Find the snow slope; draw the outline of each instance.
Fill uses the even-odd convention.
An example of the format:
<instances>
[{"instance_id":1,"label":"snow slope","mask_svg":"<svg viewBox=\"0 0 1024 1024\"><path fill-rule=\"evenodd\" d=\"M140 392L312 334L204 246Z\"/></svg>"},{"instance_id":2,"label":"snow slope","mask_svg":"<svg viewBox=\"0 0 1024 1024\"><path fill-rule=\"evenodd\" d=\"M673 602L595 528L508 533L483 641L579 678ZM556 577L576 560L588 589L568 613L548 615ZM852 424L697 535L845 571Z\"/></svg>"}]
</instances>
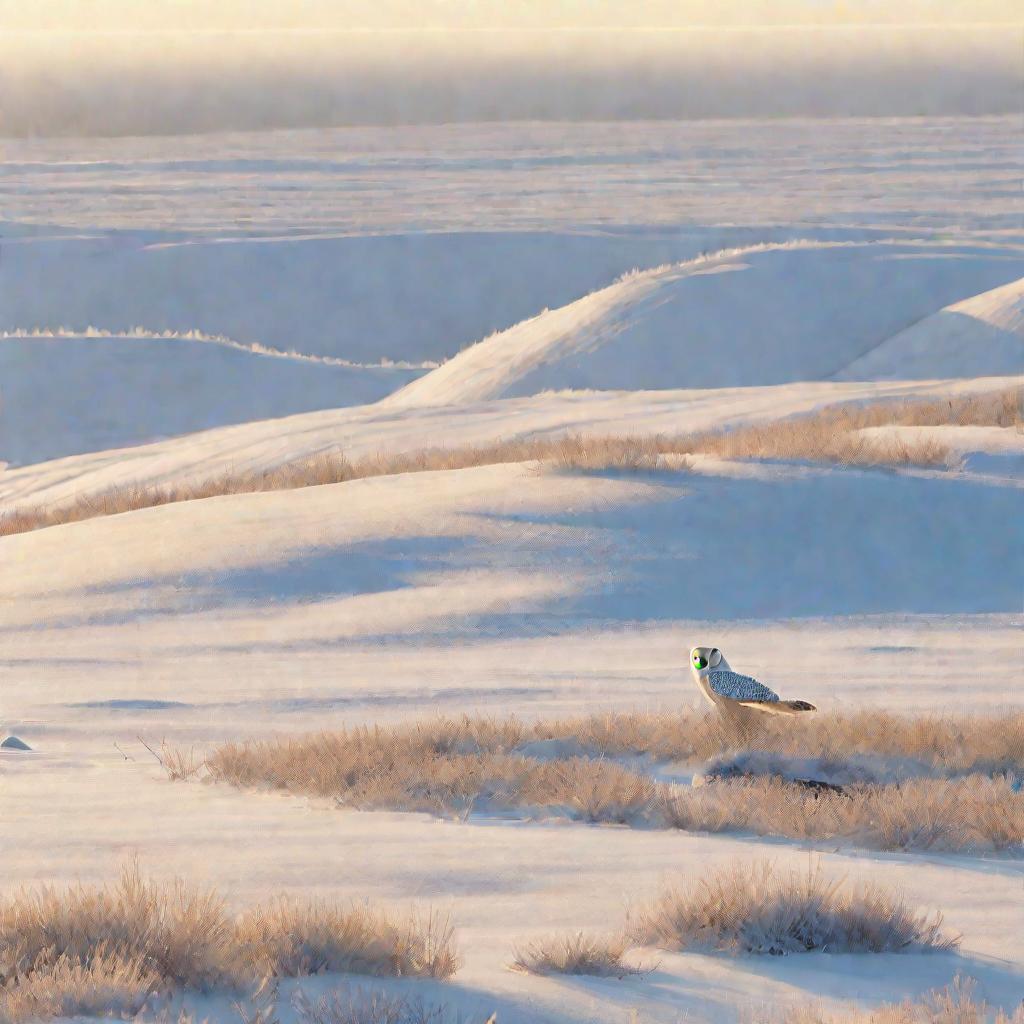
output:
<instances>
[{"instance_id":1,"label":"snow slope","mask_svg":"<svg viewBox=\"0 0 1024 1024\"><path fill-rule=\"evenodd\" d=\"M1024 277L950 305L902 331L853 362L837 375L835 379L906 379L932 373L953 376L1017 374L1024 372Z\"/></svg>"},{"instance_id":2,"label":"snow slope","mask_svg":"<svg viewBox=\"0 0 1024 1024\"><path fill-rule=\"evenodd\" d=\"M135 736L201 747L221 739L304 732L340 724L449 713L571 714L605 708L671 708L698 702L683 661L696 641L721 644L733 664L828 708L991 709L1013 705L1018 664L1020 552L1005 524L1024 520L1024 490L966 479L771 467L743 477L710 463L697 475L544 474L515 465L367 480L290 492L209 499L4 538L3 609L3 726L30 739L39 753L0 757L5 810L19 825L4 837L7 883L107 879L130 857L163 878L176 873L220 886L238 903L282 891L435 907L453 914L466 964L451 984L415 988L476 1016L497 1009L504 1024L621 1024L635 1008L644 1024L734 1023L744 1012L812 1001L903 999L962 974L979 978L981 995L1010 1007L1024 980L1019 866L1013 860L871 853L827 846L815 855L825 871L902 890L913 904L942 907L948 928L964 934L962 955L751 959L659 954L654 973L625 981L521 977L506 971L513 947L550 932L615 927L626 909L681 873L691 880L711 865L758 856L806 870L803 846L775 840L486 819L444 823L420 815L344 812L315 801L167 782Z\"/></svg>"},{"instance_id":3,"label":"snow slope","mask_svg":"<svg viewBox=\"0 0 1024 1024\"><path fill-rule=\"evenodd\" d=\"M505 439L572 433L605 434L683 433L797 414L834 402L888 397L946 395L988 391L1020 382L1020 378L989 378L976 380L916 382L813 382L761 387L639 392L617 391L577 392L492 401L458 406L395 407L388 403L323 411L230 426L127 449L96 452L10 469L0 474L0 508L60 502L120 486L143 486L204 481L227 472L266 469L331 450L355 457L413 451L432 446L457 447L486 444Z\"/></svg>"},{"instance_id":4,"label":"snow slope","mask_svg":"<svg viewBox=\"0 0 1024 1024\"><path fill-rule=\"evenodd\" d=\"M719 644L735 667L827 709L978 712L1020 708L1020 581L1024 576L1024 491L1017 432L984 428L926 428L967 456L963 472L869 472L698 459L690 472L573 474L513 464L183 503L0 538L0 734L22 734L34 752L0 751L4 884L107 881L136 856L144 872L219 886L234 906L281 892L450 911L466 963L450 984L398 982L479 1022L496 1010L500 1024L728 1024L782 1014L790 1004L898 1001L966 974L989 1001L1011 1009L1024 989L1022 862L1013 858L876 853L847 846L536 821L344 812L319 801L169 781L136 737L202 749L215 742L441 714L546 716L697 705L684 660L693 643ZM66 501L113 487L194 481L340 450L356 456L531 436L689 431L791 415L834 401L970 393L1024 382L1024 377L988 377L936 344L898 380L825 380L936 311L1022 278L1012 130L1007 119L442 127L154 140L28 140L6 148L0 178L5 217L0 268L0 329L69 322L204 331L361 361L439 356L500 330L390 401L345 408L302 404L391 376L167 339L26 339L0 352L23 369L0 374L0 417L18 379L19 415L6 421L33 463L0 471L0 507ZM759 857L893 888L964 936L961 955L731 957L650 953L651 972L630 979L530 978L505 969L515 947L553 932L606 931L671 877L693 882L712 866ZM75 447L74 426L118 445L199 425L191 418L229 412L240 421L156 442L33 461ZM733 245L747 252L641 272L607 289L615 275ZM195 999L195 1020L236 1021L229 999ZM130 372L137 394L126 395L111 375ZM311 993L341 981L329 975L303 984ZM806 247L750 248L804 236ZM294 1024L284 984L281 1023Z\"/></svg>"},{"instance_id":5,"label":"snow slope","mask_svg":"<svg viewBox=\"0 0 1024 1024\"><path fill-rule=\"evenodd\" d=\"M218 426L375 401L424 371L389 367L354 367L257 353L214 341L136 336L87 337L64 334L58 336L0 337L0 461L21 465L83 453L128 446Z\"/></svg>"},{"instance_id":6,"label":"snow slope","mask_svg":"<svg viewBox=\"0 0 1024 1024\"><path fill-rule=\"evenodd\" d=\"M948 295L971 295L979 283L1010 279L1024 267L1024 254L1011 250L923 245L797 242L748 248L632 274L569 305L543 313L476 344L386 400L391 407L461 403L534 394L551 389L639 389L759 385L830 378L902 327L944 305ZM962 366L947 372L941 360L921 359L905 377L983 376ZM866 372L843 379L874 379Z\"/></svg>"},{"instance_id":7,"label":"snow slope","mask_svg":"<svg viewBox=\"0 0 1024 1024\"><path fill-rule=\"evenodd\" d=\"M274 234L251 237L182 237L174 232L108 232L77 237L43 235L4 240L0 292L0 329L60 324L90 324L119 331L129 324L182 332L193 329L285 349L368 362L386 358L417 361L446 358L497 329L504 329L548 306L559 306L602 286L628 270L696 256L702 251L766 236L763 231L712 229L589 232L541 231L406 233L368 237ZM792 232L768 230L767 237L789 237Z\"/></svg>"}]
</instances>

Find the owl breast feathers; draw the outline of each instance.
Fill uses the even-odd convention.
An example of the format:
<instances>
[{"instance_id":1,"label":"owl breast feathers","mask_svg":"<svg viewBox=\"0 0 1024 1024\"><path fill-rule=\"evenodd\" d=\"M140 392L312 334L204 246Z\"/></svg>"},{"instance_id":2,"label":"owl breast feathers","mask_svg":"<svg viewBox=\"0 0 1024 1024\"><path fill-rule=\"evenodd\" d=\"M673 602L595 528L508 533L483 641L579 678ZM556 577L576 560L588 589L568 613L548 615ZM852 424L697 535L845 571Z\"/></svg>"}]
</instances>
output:
<instances>
[{"instance_id":1,"label":"owl breast feathers","mask_svg":"<svg viewBox=\"0 0 1024 1024\"><path fill-rule=\"evenodd\" d=\"M779 701L778 695L754 678L729 671L720 670L708 672L707 678L711 689L721 696L735 700L748 701Z\"/></svg>"}]
</instances>

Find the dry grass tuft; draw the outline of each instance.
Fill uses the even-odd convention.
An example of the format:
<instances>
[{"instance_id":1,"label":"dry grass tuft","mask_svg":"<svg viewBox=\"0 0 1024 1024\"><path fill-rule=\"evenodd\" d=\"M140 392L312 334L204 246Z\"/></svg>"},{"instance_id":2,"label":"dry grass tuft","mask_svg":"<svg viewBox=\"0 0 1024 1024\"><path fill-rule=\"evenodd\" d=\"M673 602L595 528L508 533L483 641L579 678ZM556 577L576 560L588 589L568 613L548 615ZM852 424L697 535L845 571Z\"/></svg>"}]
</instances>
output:
<instances>
[{"instance_id":1,"label":"dry grass tuft","mask_svg":"<svg viewBox=\"0 0 1024 1024\"><path fill-rule=\"evenodd\" d=\"M497 1024L497 1017L494 1013L485 1021L482 1017L466 1019L463 1015L454 1013L442 1006L432 1006L418 999L354 988L342 988L321 996L315 1001L311 1000L300 990L296 991L292 1004L298 1024Z\"/></svg>"},{"instance_id":2,"label":"dry grass tuft","mask_svg":"<svg viewBox=\"0 0 1024 1024\"><path fill-rule=\"evenodd\" d=\"M937 466L950 465L951 453L946 445L928 440L911 442L862 436L858 432L867 428L885 426L928 426L961 425L1019 427L1024 421L1024 388L1012 388L988 393L938 400L895 400L864 404L851 403L825 408L809 415L705 435L692 450L725 458L793 459L861 466L885 466L900 465Z\"/></svg>"},{"instance_id":3,"label":"dry grass tuft","mask_svg":"<svg viewBox=\"0 0 1024 1024\"><path fill-rule=\"evenodd\" d=\"M694 888L669 888L629 923L629 935L635 942L675 950L698 948L734 954L746 953L780 955L816 951L835 953L896 953L912 948L945 951L956 950L960 939L943 935L941 914L918 913L901 900L873 886L849 886L841 880L828 880L816 868L805 874L778 871L773 864L741 862L700 881Z\"/></svg>"},{"instance_id":4,"label":"dry grass tuft","mask_svg":"<svg viewBox=\"0 0 1024 1024\"><path fill-rule=\"evenodd\" d=\"M329 451L262 471L231 471L205 481L152 487L123 486L57 506L17 508L0 516L0 537L63 524L169 504L226 495L295 489L370 477L429 471L446 471L490 465L539 461L567 470L652 470L666 465L663 456L672 456L672 469L688 469L690 454L705 454L734 459L762 458L815 461L857 466L950 465L952 455L947 447L934 441L909 442L860 436L857 432L866 427L889 425L970 425L1021 426L1024 389L1014 388L991 393L944 400L902 400L828 407L811 414L761 425L682 436L571 436L497 441L488 445L429 449L397 454L380 454L352 461L341 452Z\"/></svg>"},{"instance_id":5,"label":"dry grass tuft","mask_svg":"<svg viewBox=\"0 0 1024 1024\"><path fill-rule=\"evenodd\" d=\"M257 976L297 977L328 972L376 976L450 978L459 966L450 920L434 914L397 919L364 906L344 908L322 902L298 902L284 897L246 912L234 924L233 942L250 971Z\"/></svg>"},{"instance_id":6,"label":"dry grass tuft","mask_svg":"<svg viewBox=\"0 0 1024 1024\"><path fill-rule=\"evenodd\" d=\"M127 1012L140 1008L154 993L182 987L206 991L243 986L265 977L293 977L325 971L394 976L449 978L459 966L449 922L434 915L397 919L360 905L345 908L322 903L280 899L232 917L217 893L190 888L178 880L168 886L145 880L136 867L126 869L114 886L27 890L0 904L0 1023L7 1024L57 1014L70 1006L74 1013Z\"/></svg>"},{"instance_id":7,"label":"dry grass tuft","mask_svg":"<svg viewBox=\"0 0 1024 1024\"><path fill-rule=\"evenodd\" d=\"M984 1000L977 1000L974 995L975 982L958 978L945 989L930 994L918 1002L906 1001L902 1004L884 1006L872 1011L855 1011L839 1014L826 1014L812 1007L788 1009L784 1017L778 1017L770 1024L1024 1024L1024 1002L1011 1015L987 1005Z\"/></svg>"},{"instance_id":8,"label":"dry grass tuft","mask_svg":"<svg viewBox=\"0 0 1024 1024\"><path fill-rule=\"evenodd\" d=\"M1024 747L1024 715L990 719L901 718L883 713L820 717L805 730L782 729L768 722L758 750L819 759L823 766L842 769L844 756L876 757L895 780L853 782L838 792L813 790L771 773L719 779L699 788L672 785L608 759L608 755L647 755L661 761L695 762L724 747L716 718L688 713L681 715L611 715L526 725L514 719L444 719L411 725L351 729L300 737L221 744L202 765L209 779L249 788L266 788L330 799L345 807L425 812L460 817L476 812L517 810L526 815L562 815L576 820L700 831L738 831L810 841L841 840L876 849L987 852L1019 849L1024 842L1024 796L1015 780ZM538 740L550 742L545 757L531 756ZM592 756L566 756L582 750Z\"/></svg>"},{"instance_id":9,"label":"dry grass tuft","mask_svg":"<svg viewBox=\"0 0 1024 1024\"><path fill-rule=\"evenodd\" d=\"M244 787L280 789L335 799L340 805L362 809L392 809L464 816L475 810L512 807L559 812L589 822L630 823L646 819L661 794L658 784L615 763L584 758L545 761L498 752L461 752L435 750L414 733L406 736L381 730L355 730L296 739L227 744L216 749L206 761L210 778Z\"/></svg>"},{"instance_id":10,"label":"dry grass tuft","mask_svg":"<svg viewBox=\"0 0 1024 1024\"><path fill-rule=\"evenodd\" d=\"M594 936L578 932L567 935L550 936L515 950L512 969L537 975L565 974L620 978L643 973L641 969L626 963L624 957L629 945L623 937Z\"/></svg>"},{"instance_id":11,"label":"dry grass tuft","mask_svg":"<svg viewBox=\"0 0 1024 1024\"><path fill-rule=\"evenodd\" d=\"M161 978L146 966L142 957L131 959L107 955L101 948L86 964L67 955L49 959L45 956L7 977L0 991L0 1024L12 1024L56 1018L110 1015L130 1017L138 1014L161 985Z\"/></svg>"},{"instance_id":12,"label":"dry grass tuft","mask_svg":"<svg viewBox=\"0 0 1024 1024\"><path fill-rule=\"evenodd\" d=\"M876 711L849 716L821 716L804 730L785 730L769 721L757 749L814 758L833 771L842 770L844 756L878 760L877 778L845 784L841 792L807 789L773 773L727 778L696 788L668 785L608 757L646 755L661 761L696 763L724 747L716 717L691 713L671 715L606 715L527 725L516 720L464 719L346 730L303 737L224 744L209 754L204 767L210 779L246 788L268 788L328 798L351 808L414 811L461 817L471 813L516 810L525 815L558 815L584 821L713 832L742 831L811 841L842 840L873 848L973 852L1013 850L1024 844L1024 796L1014 780L1024 753L1024 715L995 718L903 718Z\"/></svg>"},{"instance_id":13,"label":"dry grass tuft","mask_svg":"<svg viewBox=\"0 0 1024 1024\"><path fill-rule=\"evenodd\" d=\"M843 793L809 790L775 778L749 779L721 782L699 789L675 788L662 805L666 826L690 831L723 832L737 831L815 842L838 840L880 850L925 850L948 852L998 852L1020 850L1024 839L1024 794L1015 792L1008 780L971 776L953 781L920 779L898 784L848 787Z\"/></svg>"},{"instance_id":14,"label":"dry grass tuft","mask_svg":"<svg viewBox=\"0 0 1024 1024\"><path fill-rule=\"evenodd\" d=\"M777 755L836 761L853 758L872 758L891 763L908 775L927 774L944 777L975 773L1024 775L1024 713L1018 711L997 716L935 715L906 716L876 709L850 713L820 713L800 721L798 729L790 722L767 716L750 743L756 750ZM523 739L572 739L588 750L607 755L647 755L666 762L702 763L733 748L732 737L718 714L690 709L667 713L611 712L520 727ZM467 741L475 741L478 720L436 726L441 731L460 729Z\"/></svg>"},{"instance_id":15,"label":"dry grass tuft","mask_svg":"<svg viewBox=\"0 0 1024 1024\"><path fill-rule=\"evenodd\" d=\"M148 973L167 983L205 990L235 982L239 975L232 944L232 927L221 898L212 892L192 888L179 881L164 886L144 879L135 866L125 870L113 886L91 887L80 885L61 890L50 887L19 893L0 905L0 949L5 957L0 969L0 982L5 988L13 978L36 973L40 966L63 962L88 967L95 962L141 964Z\"/></svg>"}]
</instances>

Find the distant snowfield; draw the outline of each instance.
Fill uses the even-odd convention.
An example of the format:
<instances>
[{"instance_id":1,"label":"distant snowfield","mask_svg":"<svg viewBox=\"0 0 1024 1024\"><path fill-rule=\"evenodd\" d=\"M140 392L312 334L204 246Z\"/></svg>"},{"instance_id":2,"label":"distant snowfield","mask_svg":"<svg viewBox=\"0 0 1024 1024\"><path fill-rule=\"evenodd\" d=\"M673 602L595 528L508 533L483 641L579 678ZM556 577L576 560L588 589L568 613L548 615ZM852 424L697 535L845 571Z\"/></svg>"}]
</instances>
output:
<instances>
[{"instance_id":1,"label":"distant snowfield","mask_svg":"<svg viewBox=\"0 0 1024 1024\"><path fill-rule=\"evenodd\" d=\"M12 465L28 464L80 453L123 447L218 426L376 401L425 371L390 367L348 367L250 352L209 341L132 336L130 332L124 337L86 337L67 334L0 338L0 457Z\"/></svg>"},{"instance_id":2,"label":"distant snowfield","mask_svg":"<svg viewBox=\"0 0 1024 1024\"><path fill-rule=\"evenodd\" d=\"M798 241L728 251L633 273L568 304L528 318L473 345L429 373L401 366L333 365L354 350L414 364L441 347L428 339L447 330L443 313L425 295L416 302L434 310L440 320L405 313L374 285L359 300L392 315L409 337L359 323L359 346L336 345L325 323L315 339L296 308L290 335L265 318L262 301L278 304L270 281L248 271L244 260L228 274L207 265L199 250L224 251L224 245L179 247L182 269L216 291L216 302L232 312L212 321L200 313L212 303L214 292L189 291L189 308L198 303L197 320L239 329L243 337L261 334L318 356L274 359L241 343L219 345L177 338L0 338L0 457L14 466L111 449L232 423L383 402L388 409L453 405L540 394L549 390L694 390L825 380L928 379L1024 374L1024 341L1018 307L1024 251L994 246ZM123 306L149 323L167 324L161 304L173 303L178 292L131 289ZM75 294L87 297L91 317L104 290L76 272L77 290L57 290L60 309L75 308ZM290 299L315 317L327 294L311 298L292 278ZM945 318L976 309L972 338L948 330ZM287 244L309 266L320 266L314 242ZM275 266L278 243L253 243ZM414 265L438 270L431 248ZM140 254L130 251L125 272L138 271ZM49 295L29 281L18 294ZM994 291L976 295L977 290L1012 279ZM110 268L100 259L92 270L105 275ZM470 316L473 302L458 305L462 315ZM361 273L381 270L371 259ZM950 300L968 296L936 314Z\"/></svg>"},{"instance_id":3,"label":"distant snowfield","mask_svg":"<svg viewBox=\"0 0 1024 1024\"><path fill-rule=\"evenodd\" d=\"M902 1000L966 974L989 1001L1012 1009L1024 988L1024 871L1018 858L891 854L763 839L478 818L443 822L419 815L343 812L318 801L169 782L136 737L186 746L439 714L555 716L609 709L670 709L698 703L684 660L694 643L722 646L734 667L829 710L1019 711L1024 543L1024 443L1015 427L898 428L883 433L940 439L963 457L956 471L852 471L827 467L696 459L689 471L570 473L517 463L182 503L0 538L0 733L22 735L34 752L0 752L5 884L108 880L134 855L146 872L216 884L237 904L281 891L450 910L466 964L450 984L406 984L480 1022L497 1009L500 1024L730 1023L809 1000L828 1008ZM536 436L677 433L772 420L841 401L964 395L1024 384L1020 329L1024 239L1013 203L1017 122L1001 119L686 125L449 127L176 139L16 142L0 161L0 331L91 323L115 336L0 338L0 509L67 502L115 487L189 483L335 451L356 457ZM943 913L964 944L960 956L726 957L656 954L652 973L624 980L533 978L506 971L514 947L554 931L607 930L670 877L693 881L710 866L757 857L877 882ZM199 332L357 363L454 357L436 369L339 365L186 339L130 336L125 326ZM227 1000L195 1000L196 1019L235 1020ZM326 976L303 984L311 993L339 981Z\"/></svg>"}]
</instances>

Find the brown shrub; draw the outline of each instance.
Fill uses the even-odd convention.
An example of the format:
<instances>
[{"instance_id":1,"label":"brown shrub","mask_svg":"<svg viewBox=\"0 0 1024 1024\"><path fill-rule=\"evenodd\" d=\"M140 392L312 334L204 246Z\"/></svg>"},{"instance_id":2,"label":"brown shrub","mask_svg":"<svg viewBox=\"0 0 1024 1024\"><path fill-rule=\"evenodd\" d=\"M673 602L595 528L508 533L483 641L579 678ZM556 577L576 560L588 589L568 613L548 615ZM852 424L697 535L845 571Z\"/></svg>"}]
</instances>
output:
<instances>
[{"instance_id":1,"label":"brown shrub","mask_svg":"<svg viewBox=\"0 0 1024 1024\"><path fill-rule=\"evenodd\" d=\"M828 880L816 869L805 874L781 871L769 862L742 862L717 872L686 889L678 886L667 889L649 906L634 914L627 931L635 942L675 950L698 948L730 953L785 954L814 951L838 953L897 952L913 947L945 951L956 949L960 939L943 936L941 915L916 912L900 899L872 886L851 886L840 880Z\"/></svg>"}]
</instances>

